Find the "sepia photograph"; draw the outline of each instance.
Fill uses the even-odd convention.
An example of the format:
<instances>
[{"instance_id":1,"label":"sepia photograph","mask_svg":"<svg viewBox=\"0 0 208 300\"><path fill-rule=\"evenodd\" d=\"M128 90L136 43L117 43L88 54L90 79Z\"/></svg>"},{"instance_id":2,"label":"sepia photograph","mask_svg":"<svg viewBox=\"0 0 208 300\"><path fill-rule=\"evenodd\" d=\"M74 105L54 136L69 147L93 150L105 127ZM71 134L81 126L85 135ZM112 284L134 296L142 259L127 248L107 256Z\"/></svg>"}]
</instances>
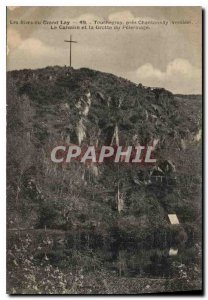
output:
<instances>
[{"instance_id":1,"label":"sepia photograph","mask_svg":"<svg viewBox=\"0 0 208 300\"><path fill-rule=\"evenodd\" d=\"M6 114L7 124L6 132L7 246L7 295L135 295L173 293L202 293L203 289L203 189L203 118L202 55L203 9L199 6L20 6L7 6L6 35Z\"/></svg>"}]
</instances>

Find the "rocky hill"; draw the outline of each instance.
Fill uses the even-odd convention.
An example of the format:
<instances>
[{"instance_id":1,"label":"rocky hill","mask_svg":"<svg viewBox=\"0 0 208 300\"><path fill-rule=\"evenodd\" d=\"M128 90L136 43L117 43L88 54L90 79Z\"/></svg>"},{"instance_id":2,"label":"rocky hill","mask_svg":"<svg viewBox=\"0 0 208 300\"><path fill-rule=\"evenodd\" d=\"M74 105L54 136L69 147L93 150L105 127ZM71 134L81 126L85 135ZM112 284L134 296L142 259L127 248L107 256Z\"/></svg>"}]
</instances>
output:
<instances>
[{"instance_id":1,"label":"rocky hill","mask_svg":"<svg viewBox=\"0 0 208 300\"><path fill-rule=\"evenodd\" d=\"M200 273L199 254L201 209L201 95L174 95L165 89L157 88L148 88L113 75L84 68L76 70L72 68L55 66L42 69L13 71L7 73L7 178L8 246L17 264L16 273L22 261L15 249L23 247L28 234L32 244L31 253L35 251L31 265L48 258L51 268L57 266L65 270L66 266L84 272L101 272L118 272L119 276L133 274L139 275L146 274L170 276L178 272L173 266L182 260L188 269L194 265ZM55 145L65 143L82 144L102 146L118 144L122 146L157 143L155 154L157 158L157 164L148 168L122 164L84 165L78 162L74 162L67 165L56 165L50 159L50 151ZM168 252L170 247L181 249L174 262L169 258ZM180 225L174 226L169 223L168 214L177 214ZM46 234L50 242L44 250L40 245ZM186 281L186 289L199 288L198 280L192 288ZM18 282L14 284L24 289L27 284ZM177 286L168 286L167 290L177 290ZM143 251L144 259L138 256L139 249ZM75 256L74 248L79 252L79 258ZM60 234L64 236L60 245ZM18 235L21 230L22 234L20 240ZM89 293L87 286L84 292ZM11 282L18 279L10 278ZM16 238L16 248L13 242ZM13 259L9 263L11 268ZM101 283L100 290L104 288Z\"/></svg>"}]
</instances>

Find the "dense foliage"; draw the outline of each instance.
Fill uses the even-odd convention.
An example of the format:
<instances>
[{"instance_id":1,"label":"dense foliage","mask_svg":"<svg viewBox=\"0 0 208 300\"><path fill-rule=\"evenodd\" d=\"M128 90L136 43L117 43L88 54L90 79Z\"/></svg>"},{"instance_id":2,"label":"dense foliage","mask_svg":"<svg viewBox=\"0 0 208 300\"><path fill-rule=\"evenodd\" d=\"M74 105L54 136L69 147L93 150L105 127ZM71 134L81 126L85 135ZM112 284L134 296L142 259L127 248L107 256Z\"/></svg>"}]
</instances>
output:
<instances>
[{"instance_id":1,"label":"dense foliage","mask_svg":"<svg viewBox=\"0 0 208 300\"><path fill-rule=\"evenodd\" d=\"M152 89L109 74L87 69L76 70L65 67L49 67L44 69L13 71L8 73L7 85L8 89L7 128L7 161L8 263L8 292L14 293L132 293L200 289L201 195L201 145L198 137L201 124L201 103L199 97L175 95L163 89ZM78 144L81 138L81 144L107 145L118 140L120 145L150 144L155 140L159 141L156 149L157 165L148 168L125 164L86 165L76 162L66 165L56 165L50 161L50 151L57 144L69 142ZM170 225L168 213L176 213L181 225ZM179 249L178 255L174 257L169 256L169 248ZM116 283L117 288L113 287L111 282Z\"/></svg>"}]
</instances>

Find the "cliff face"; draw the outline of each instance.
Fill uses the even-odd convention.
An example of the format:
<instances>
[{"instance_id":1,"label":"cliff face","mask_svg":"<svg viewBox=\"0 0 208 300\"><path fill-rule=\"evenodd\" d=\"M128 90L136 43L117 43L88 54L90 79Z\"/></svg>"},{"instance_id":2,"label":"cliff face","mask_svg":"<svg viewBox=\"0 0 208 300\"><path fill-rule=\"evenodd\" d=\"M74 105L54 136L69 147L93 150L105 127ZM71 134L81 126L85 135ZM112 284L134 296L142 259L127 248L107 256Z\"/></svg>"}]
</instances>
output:
<instances>
[{"instance_id":1,"label":"cliff face","mask_svg":"<svg viewBox=\"0 0 208 300\"><path fill-rule=\"evenodd\" d=\"M197 243L200 232L199 225L201 206L201 96L174 95L167 90L158 88L152 89L109 74L87 69L76 70L65 67L49 67L44 69L13 71L7 73L7 128L8 224L8 228L40 228L70 230L76 235L77 230L95 234L116 251L120 251L122 244L131 242L137 248L139 243L146 247L156 247L156 239L165 248L173 244L178 246L187 243L192 246ZM148 168L122 164L84 165L78 162L59 166L50 161L50 154L52 147L66 143L95 145L99 147L103 145L132 145L157 143L155 154L157 159L156 166ZM177 227L171 227L167 215L170 213L176 213L181 224Z\"/></svg>"},{"instance_id":2,"label":"cliff face","mask_svg":"<svg viewBox=\"0 0 208 300\"><path fill-rule=\"evenodd\" d=\"M49 67L44 69L13 71L8 73L8 149L9 153L15 148L16 155L12 154L8 157L9 166L12 159L17 167L17 177L19 172L24 176L31 167L35 173L30 175L42 184L41 174L47 171L55 170L59 167L53 165L48 159L52 147L58 144L68 143L94 145L98 146L109 145L135 146L139 143L144 145L156 143L157 168L165 164L173 164L176 174L195 175L200 175L200 141L201 137L200 102L199 97L174 95L168 91L158 88L154 89L135 84L122 78L109 74L87 69L74 70L73 68ZM145 185L144 178L150 180L148 187L152 184L149 173L145 170L139 170L137 166L126 167L122 166L124 174L123 179L118 178L117 166L78 166L78 169L83 169L82 172L89 173L98 188L106 188L104 182L108 181L105 174L109 168L112 172L112 179L122 180L130 187L137 188L131 183L131 178L140 177L144 179L141 184ZM87 175L82 174L83 181L80 185L89 185ZM123 209L128 213L126 203L130 199L123 199ZM54 185L53 179L48 176L47 181ZM70 167L65 167L65 172L69 171ZM160 196L156 201L162 201ZM102 196L104 203L106 196ZM160 186L157 190L164 189ZM114 189L113 182L111 188ZM164 166L162 172L165 172Z\"/></svg>"}]
</instances>

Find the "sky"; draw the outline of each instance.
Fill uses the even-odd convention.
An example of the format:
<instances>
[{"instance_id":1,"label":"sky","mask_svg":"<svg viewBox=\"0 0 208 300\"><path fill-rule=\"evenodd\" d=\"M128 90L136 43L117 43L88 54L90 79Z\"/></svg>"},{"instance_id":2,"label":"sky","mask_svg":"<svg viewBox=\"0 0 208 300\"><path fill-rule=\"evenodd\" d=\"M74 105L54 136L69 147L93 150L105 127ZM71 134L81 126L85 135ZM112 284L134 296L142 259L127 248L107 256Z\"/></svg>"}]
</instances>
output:
<instances>
[{"instance_id":1,"label":"sky","mask_svg":"<svg viewBox=\"0 0 208 300\"><path fill-rule=\"evenodd\" d=\"M175 93L192 94L201 94L202 90L202 70L202 24L200 7L40 7L8 7L7 12L7 69L10 70L30 68L34 69L48 66L59 65L63 66L69 64L69 45L63 41L70 38L70 33L78 43L72 45L72 64L74 68L84 67L114 74L128 79L136 83L141 83L146 86L157 87L163 87ZM81 19L93 25L95 20L99 22L107 21L118 22L156 22L161 21L168 22L167 25L150 24L148 29L122 29L118 30L96 29L91 30L63 29L51 29L51 25L43 25L43 23L54 21L65 22L70 21L72 25L80 25ZM26 21L33 22L38 21L42 24L19 24ZM173 24L173 20L181 23Z\"/></svg>"}]
</instances>

